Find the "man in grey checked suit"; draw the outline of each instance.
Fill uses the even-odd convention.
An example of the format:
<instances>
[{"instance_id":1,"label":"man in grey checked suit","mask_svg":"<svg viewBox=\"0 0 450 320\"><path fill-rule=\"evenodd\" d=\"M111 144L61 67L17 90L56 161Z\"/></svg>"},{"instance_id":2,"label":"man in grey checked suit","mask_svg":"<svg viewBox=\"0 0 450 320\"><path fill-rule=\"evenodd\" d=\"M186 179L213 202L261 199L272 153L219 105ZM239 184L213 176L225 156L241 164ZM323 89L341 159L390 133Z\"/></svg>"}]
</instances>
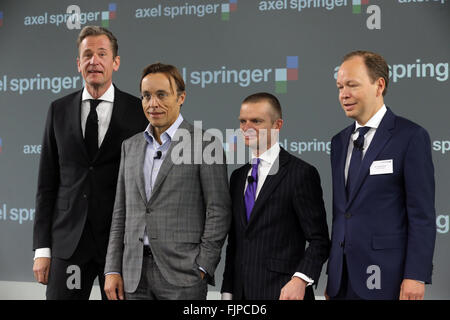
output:
<instances>
[{"instance_id":1,"label":"man in grey checked suit","mask_svg":"<svg viewBox=\"0 0 450 320\"><path fill-rule=\"evenodd\" d=\"M227 170L221 143L217 138L206 142L201 139L203 132L185 121L180 113L180 109L186 97L185 86L182 76L174 66L157 63L144 68L141 80L142 105L145 114L150 123L144 133L139 133L122 143L121 161L105 269L105 291L109 299L206 299L208 283L214 284L214 274L231 221L231 203L228 190ZM205 146L209 148L212 143L220 161L207 165L202 157Z\"/></svg>"}]
</instances>

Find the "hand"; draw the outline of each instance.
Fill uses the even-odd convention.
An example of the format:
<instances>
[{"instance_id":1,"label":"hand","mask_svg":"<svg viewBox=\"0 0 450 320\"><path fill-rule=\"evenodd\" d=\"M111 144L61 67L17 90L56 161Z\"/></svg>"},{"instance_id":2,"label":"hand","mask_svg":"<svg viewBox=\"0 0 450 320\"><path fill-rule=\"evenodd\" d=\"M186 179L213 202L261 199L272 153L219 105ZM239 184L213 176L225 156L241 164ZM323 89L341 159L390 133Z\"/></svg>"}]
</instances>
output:
<instances>
[{"instance_id":1,"label":"hand","mask_svg":"<svg viewBox=\"0 0 450 320\"><path fill-rule=\"evenodd\" d=\"M104 290L107 296L108 300L124 300L124 289L123 280L120 274L110 274L105 276L105 281Z\"/></svg>"},{"instance_id":2,"label":"hand","mask_svg":"<svg viewBox=\"0 0 450 320\"><path fill-rule=\"evenodd\" d=\"M409 279L404 279L402 282L400 290L400 295L399 299L402 300L422 300L424 299L425 289L425 284L415 280Z\"/></svg>"},{"instance_id":3,"label":"hand","mask_svg":"<svg viewBox=\"0 0 450 320\"><path fill-rule=\"evenodd\" d=\"M307 283L302 279L298 277L294 277L282 288L279 299L282 300L303 300L305 294L305 290Z\"/></svg>"},{"instance_id":4,"label":"hand","mask_svg":"<svg viewBox=\"0 0 450 320\"><path fill-rule=\"evenodd\" d=\"M40 283L46 285L48 282L48 277L50 268L51 258L43 257L39 258L34 259L33 270L35 279Z\"/></svg>"},{"instance_id":5,"label":"hand","mask_svg":"<svg viewBox=\"0 0 450 320\"><path fill-rule=\"evenodd\" d=\"M330 298L327 294L326 290L325 288L324 296L326 300L330 300Z\"/></svg>"},{"instance_id":6,"label":"hand","mask_svg":"<svg viewBox=\"0 0 450 320\"><path fill-rule=\"evenodd\" d=\"M205 273L204 272L200 270L200 274L202 281L204 279L205 275Z\"/></svg>"}]
</instances>

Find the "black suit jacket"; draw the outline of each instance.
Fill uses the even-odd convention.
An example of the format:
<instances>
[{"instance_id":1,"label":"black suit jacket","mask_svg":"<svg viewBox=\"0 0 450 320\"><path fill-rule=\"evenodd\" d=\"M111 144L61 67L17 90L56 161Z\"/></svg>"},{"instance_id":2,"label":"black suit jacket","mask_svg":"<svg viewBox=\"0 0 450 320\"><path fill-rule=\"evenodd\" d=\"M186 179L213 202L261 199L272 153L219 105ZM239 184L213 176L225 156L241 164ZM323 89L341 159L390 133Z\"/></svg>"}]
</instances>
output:
<instances>
[{"instance_id":1,"label":"black suit jacket","mask_svg":"<svg viewBox=\"0 0 450 320\"><path fill-rule=\"evenodd\" d=\"M251 165L247 164L231 173L230 190L232 200L233 218L228 240L222 292L233 293L233 299L242 299L243 293L246 299L278 299L282 288L296 272L301 272L314 280L317 285L323 263L328 259L330 242L319 174L314 167L291 155L281 148L279 156L279 168L276 174L268 175L255 203L248 224L246 218L244 198L245 181ZM310 285L305 292L305 299L315 299ZM306 241L310 244L305 251Z\"/></svg>"},{"instance_id":2,"label":"black suit jacket","mask_svg":"<svg viewBox=\"0 0 450 320\"><path fill-rule=\"evenodd\" d=\"M91 161L86 150L81 127L81 104L82 90L68 95L53 102L49 109L42 145L37 190L33 240L33 249L48 247L52 249L52 256L67 259L71 257L75 250L82 234L87 219L89 219L95 241L95 247L102 255L106 255L107 246L114 202L122 141L138 132L143 131L148 123L142 110L141 103L139 99L115 88L113 110L108 130L95 158ZM92 204L88 213L88 202Z\"/></svg>"}]
</instances>

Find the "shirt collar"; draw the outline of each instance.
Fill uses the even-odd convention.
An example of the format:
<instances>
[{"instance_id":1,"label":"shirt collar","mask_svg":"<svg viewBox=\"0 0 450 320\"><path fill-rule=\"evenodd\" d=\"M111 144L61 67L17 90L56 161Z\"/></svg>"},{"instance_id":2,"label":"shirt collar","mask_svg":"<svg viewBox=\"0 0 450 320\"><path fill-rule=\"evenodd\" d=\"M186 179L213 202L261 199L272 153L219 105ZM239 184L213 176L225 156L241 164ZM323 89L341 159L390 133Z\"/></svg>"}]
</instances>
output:
<instances>
[{"instance_id":1,"label":"shirt collar","mask_svg":"<svg viewBox=\"0 0 450 320\"><path fill-rule=\"evenodd\" d=\"M113 103L114 101L114 87L112 83L111 83L110 87L107 90L102 96L97 99L101 100ZM82 101L85 102L83 101L94 99L85 87L84 88L82 94Z\"/></svg>"},{"instance_id":2,"label":"shirt collar","mask_svg":"<svg viewBox=\"0 0 450 320\"><path fill-rule=\"evenodd\" d=\"M180 113L176 120L161 136L161 141L163 145L167 140L172 140L177 130L183 121L184 120L181 114L182 113ZM153 135L153 128L150 123L149 123L147 127L144 132L144 136L148 143L152 143L152 145L155 139Z\"/></svg>"},{"instance_id":3,"label":"shirt collar","mask_svg":"<svg viewBox=\"0 0 450 320\"><path fill-rule=\"evenodd\" d=\"M258 157L259 158L264 162L268 163L269 164L273 164L278 156L280 151L280 146L278 142L275 143L275 144L271 146L271 147ZM254 159L258 158L252 153L252 162L250 163L253 163L253 159Z\"/></svg>"},{"instance_id":4,"label":"shirt collar","mask_svg":"<svg viewBox=\"0 0 450 320\"><path fill-rule=\"evenodd\" d=\"M386 106L383 103L383 106L378 110L376 114L372 116L369 120L369 121L363 126L377 129L381 122L387 110ZM361 125L357 123L359 122L355 121L355 133L360 127L364 127Z\"/></svg>"}]
</instances>

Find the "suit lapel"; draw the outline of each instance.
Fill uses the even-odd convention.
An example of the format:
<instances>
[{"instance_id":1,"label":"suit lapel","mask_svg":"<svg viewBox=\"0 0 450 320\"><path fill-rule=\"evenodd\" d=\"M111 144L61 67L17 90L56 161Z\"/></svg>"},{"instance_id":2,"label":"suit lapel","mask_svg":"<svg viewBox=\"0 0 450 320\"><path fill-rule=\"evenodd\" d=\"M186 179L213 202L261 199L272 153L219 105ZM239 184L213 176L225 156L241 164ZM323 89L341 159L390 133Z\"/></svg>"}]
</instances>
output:
<instances>
[{"instance_id":1,"label":"suit lapel","mask_svg":"<svg viewBox=\"0 0 450 320\"><path fill-rule=\"evenodd\" d=\"M265 203L270 197L274 190L283 179L287 172L286 165L289 160L289 155L284 149L280 147L280 153L269 172L260 191L250 216L249 225L254 221L257 216L259 211L263 208Z\"/></svg>"},{"instance_id":2,"label":"suit lapel","mask_svg":"<svg viewBox=\"0 0 450 320\"><path fill-rule=\"evenodd\" d=\"M136 163L135 167L137 171L136 172L136 181L139 192L145 204L146 202L147 204L147 199L145 187L145 181L144 174L148 174L144 172L144 163L147 144L146 139L145 141L144 133L142 133L142 137L139 141L136 146L136 149L134 153L136 156Z\"/></svg>"},{"instance_id":3,"label":"suit lapel","mask_svg":"<svg viewBox=\"0 0 450 320\"><path fill-rule=\"evenodd\" d=\"M94 159L95 162L98 158L105 153L105 150L111 150L111 144L117 143L115 142L121 139L118 135L120 131L120 124L123 119L126 119L126 106L123 104L122 99L121 91L114 86L114 99L112 112L110 122L107 130L101 145Z\"/></svg>"},{"instance_id":4,"label":"suit lapel","mask_svg":"<svg viewBox=\"0 0 450 320\"><path fill-rule=\"evenodd\" d=\"M347 209L351 203L358 192L363 182L368 175L370 166L392 136L391 130L395 127L395 115L388 108L387 111L381 122L363 159L355 185L350 195L348 200Z\"/></svg>"},{"instance_id":5,"label":"suit lapel","mask_svg":"<svg viewBox=\"0 0 450 320\"><path fill-rule=\"evenodd\" d=\"M69 113L69 121L71 128L71 130L75 136L74 143L78 145L78 147L86 160L89 161L89 158L83 136L81 125L81 106L82 90L80 90L74 97L72 104L72 106L74 113Z\"/></svg>"},{"instance_id":6,"label":"suit lapel","mask_svg":"<svg viewBox=\"0 0 450 320\"><path fill-rule=\"evenodd\" d=\"M348 149L352 133L353 133L355 128L355 124L350 126L341 134L339 142L341 145L336 147L334 151L342 152L338 156L337 175L337 184L338 188L337 188L340 192L339 199L345 199L344 203L347 202L346 188L345 175L345 167L348 151Z\"/></svg>"},{"instance_id":7,"label":"suit lapel","mask_svg":"<svg viewBox=\"0 0 450 320\"><path fill-rule=\"evenodd\" d=\"M248 173L251 167L250 164L246 163L240 170L240 174L238 180L238 190L235 191L237 195L236 199L238 199L237 202L237 211L241 219L242 225L246 226L248 222L247 223L246 210L244 196L245 186L247 178Z\"/></svg>"}]
</instances>

